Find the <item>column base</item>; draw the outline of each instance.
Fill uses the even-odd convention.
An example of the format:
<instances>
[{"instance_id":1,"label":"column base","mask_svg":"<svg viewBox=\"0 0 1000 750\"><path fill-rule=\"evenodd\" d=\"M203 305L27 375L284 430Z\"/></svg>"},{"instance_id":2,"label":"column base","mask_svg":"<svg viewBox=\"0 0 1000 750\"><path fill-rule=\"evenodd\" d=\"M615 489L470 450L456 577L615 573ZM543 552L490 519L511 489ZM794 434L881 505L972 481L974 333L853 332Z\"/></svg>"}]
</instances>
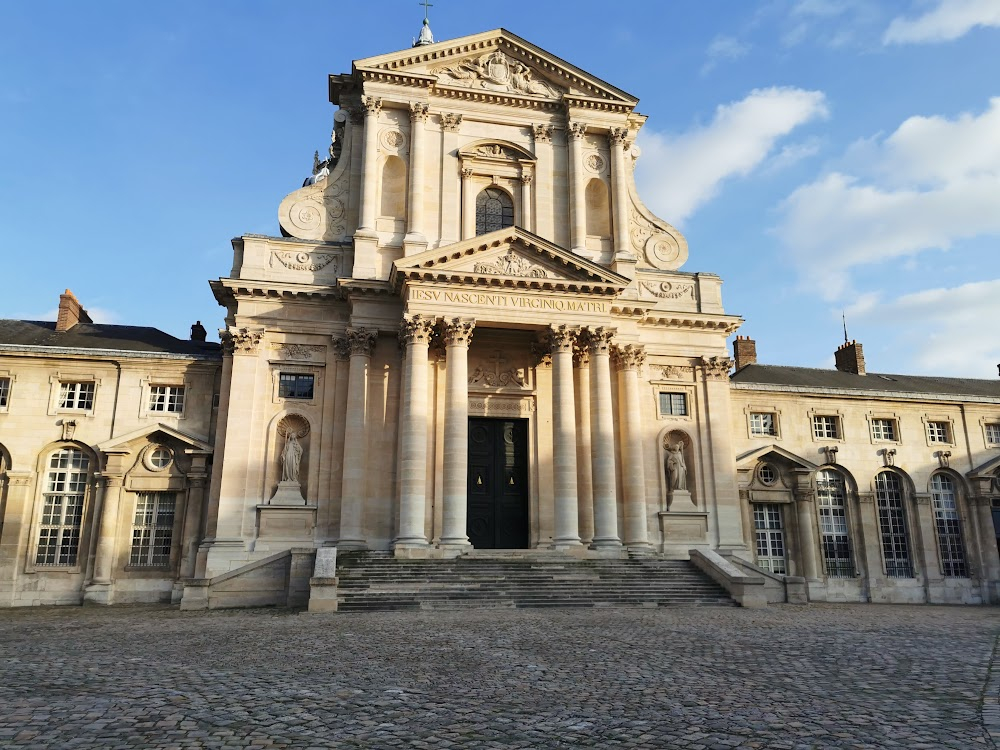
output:
<instances>
[{"instance_id":1,"label":"column base","mask_svg":"<svg viewBox=\"0 0 1000 750\"><path fill-rule=\"evenodd\" d=\"M344 539L343 538L338 541L336 546L339 552L354 551L368 551L369 547L366 540Z\"/></svg>"},{"instance_id":2,"label":"column base","mask_svg":"<svg viewBox=\"0 0 1000 750\"><path fill-rule=\"evenodd\" d=\"M623 546L621 540L617 538L595 538L589 546L589 548L593 550L606 549L621 549Z\"/></svg>"},{"instance_id":3,"label":"column base","mask_svg":"<svg viewBox=\"0 0 1000 750\"><path fill-rule=\"evenodd\" d=\"M392 549L395 557L402 559L426 559L432 556L434 549L430 544L425 541L415 540L398 540L393 543Z\"/></svg>"},{"instance_id":4,"label":"column base","mask_svg":"<svg viewBox=\"0 0 1000 750\"><path fill-rule=\"evenodd\" d=\"M551 549L556 550L568 550L583 549L583 544L579 538L572 538L570 539L557 539L553 541Z\"/></svg>"},{"instance_id":5,"label":"column base","mask_svg":"<svg viewBox=\"0 0 1000 750\"><path fill-rule=\"evenodd\" d=\"M471 542L466 538L464 539L457 538L453 539L443 539L439 542L438 547L445 550L457 550L461 552L467 551L473 549Z\"/></svg>"},{"instance_id":6,"label":"column base","mask_svg":"<svg viewBox=\"0 0 1000 750\"><path fill-rule=\"evenodd\" d=\"M113 585L109 582L102 582L98 583L93 583L86 587L83 598L84 604L90 604L109 605L113 603Z\"/></svg>"}]
</instances>

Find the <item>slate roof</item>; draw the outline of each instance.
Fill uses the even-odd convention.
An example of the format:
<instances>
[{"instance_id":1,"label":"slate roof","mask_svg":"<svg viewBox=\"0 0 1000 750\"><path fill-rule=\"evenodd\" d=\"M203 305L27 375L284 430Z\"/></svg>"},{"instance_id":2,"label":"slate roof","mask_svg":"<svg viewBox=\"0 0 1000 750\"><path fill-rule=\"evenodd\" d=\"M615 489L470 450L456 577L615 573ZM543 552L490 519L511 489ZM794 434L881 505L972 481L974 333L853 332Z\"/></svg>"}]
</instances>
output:
<instances>
[{"instance_id":1,"label":"slate roof","mask_svg":"<svg viewBox=\"0 0 1000 750\"><path fill-rule=\"evenodd\" d=\"M0 345L102 350L208 356L220 356L220 343L181 340L153 327L81 323L64 332L55 332L55 322L0 319Z\"/></svg>"},{"instance_id":2,"label":"slate roof","mask_svg":"<svg viewBox=\"0 0 1000 750\"><path fill-rule=\"evenodd\" d=\"M988 379L973 379L870 373L862 376L836 370L769 365L752 364L744 367L731 376L731 381L738 384L838 390L869 392L928 394L1000 399L1000 378Z\"/></svg>"}]
</instances>

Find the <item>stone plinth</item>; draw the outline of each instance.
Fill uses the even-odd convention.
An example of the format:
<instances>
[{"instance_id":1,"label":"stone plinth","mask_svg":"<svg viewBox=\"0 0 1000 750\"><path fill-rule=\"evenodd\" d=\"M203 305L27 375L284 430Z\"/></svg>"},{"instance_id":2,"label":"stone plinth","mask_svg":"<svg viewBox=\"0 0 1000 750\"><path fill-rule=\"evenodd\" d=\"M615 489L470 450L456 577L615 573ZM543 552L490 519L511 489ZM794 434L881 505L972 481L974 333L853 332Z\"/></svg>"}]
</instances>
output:
<instances>
[{"instance_id":1,"label":"stone plinth","mask_svg":"<svg viewBox=\"0 0 1000 750\"><path fill-rule=\"evenodd\" d=\"M682 559L688 558L688 552L693 546L708 545L708 513L696 511L671 511L658 513L663 541L661 551L665 554Z\"/></svg>"},{"instance_id":2,"label":"stone plinth","mask_svg":"<svg viewBox=\"0 0 1000 750\"><path fill-rule=\"evenodd\" d=\"M307 503L302 494L301 486L298 481L281 481L278 485L275 494L268 503L269 506L305 506Z\"/></svg>"},{"instance_id":3,"label":"stone plinth","mask_svg":"<svg viewBox=\"0 0 1000 750\"><path fill-rule=\"evenodd\" d=\"M286 543L313 544L316 510L315 506L291 505L272 504L257 506L258 514L258 543Z\"/></svg>"}]
</instances>

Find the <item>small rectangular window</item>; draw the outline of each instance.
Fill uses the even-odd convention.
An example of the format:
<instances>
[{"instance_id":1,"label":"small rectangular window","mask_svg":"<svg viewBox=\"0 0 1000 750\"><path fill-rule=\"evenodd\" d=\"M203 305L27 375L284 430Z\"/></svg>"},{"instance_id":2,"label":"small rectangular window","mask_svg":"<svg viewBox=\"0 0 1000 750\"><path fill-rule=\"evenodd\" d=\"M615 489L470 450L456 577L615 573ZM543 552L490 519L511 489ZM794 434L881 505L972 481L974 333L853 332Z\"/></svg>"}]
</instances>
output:
<instances>
[{"instance_id":1,"label":"small rectangular window","mask_svg":"<svg viewBox=\"0 0 1000 750\"><path fill-rule=\"evenodd\" d=\"M89 410L93 408L95 385L93 382L60 382L59 408L64 409Z\"/></svg>"},{"instance_id":2,"label":"small rectangular window","mask_svg":"<svg viewBox=\"0 0 1000 750\"><path fill-rule=\"evenodd\" d=\"M773 413L750 413L750 431L752 436L776 436L775 418Z\"/></svg>"},{"instance_id":3,"label":"small rectangular window","mask_svg":"<svg viewBox=\"0 0 1000 750\"><path fill-rule=\"evenodd\" d=\"M673 393L661 392L659 395L659 402L660 414L666 416L687 416L688 414L686 393Z\"/></svg>"},{"instance_id":4,"label":"small rectangular window","mask_svg":"<svg viewBox=\"0 0 1000 750\"><path fill-rule=\"evenodd\" d=\"M1000 423L985 424L986 442L990 445L1000 445Z\"/></svg>"},{"instance_id":5,"label":"small rectangular window","mask_svg":"<svg viewBox=\"0 0 1000 750\"><path fill-rule=\"evenodd\" d=\"M10 390L10 378L0 378L0 408L7 407Z\"/></svg>"},{"instance_id":6,"label":"small rectangular window","mask_svg":"<svg viewBox=\"0 0 1000 750\"><path fill-rule=\"evenodd\" d=\"M928 439L930 443L943 443L947 444L951 443L949 426L948 422L936 421L927 422Z\"/></svg>"},{"instance_id":7,"label":"small rectangular window","mask_svg":"<svg viewBox=\"0 0 1000 750\"><path fill-rule=\"evenodd\" d=\"M314 388L314 376L310 374L280 373L279 378L279 397L283 398L304 399L312 399Z\"/></svg>"},{"instance_id":8,"label":"small rectangular window","mask_svg":"<svg viewBox=\"0 0 1000 750\"><path fill-rule=\"evenodd\" d=\"M840 439L839 417L827 415L815 415L813 418L813 427L814 437L818 439Z\"/></svg>"},{"instance_id":9,"label":"small rectangular window","mask_svg":"<svg viewBox=\"0 0 1000 750\"><path fill-rule=\"evenodd\" d=\"M894 419L882 418L872 418L871 423L872 437L875 440L892 441L897 441L897 436L896 423Z\"/></svg>"},{"instance_id":10,"label":"small rectangular window","mask_svg":"<svg viewBox=\"0 0 1000 750\"><path fill-rule=\"evenodd\" d=\"M150 387L149 412L160 412L179 413L183 412L184 405L185 389L183 386L165 386L158 385Z\"/></svg>"},{"instance_id":11,"label":"small rectangular window","mask_svg":"<svg viewBox=\"0 0 1000 750\"><path fill-rule=\"evenodd\" d=\"M174 493L142 493L137 496L134 520L130 564L134 566L167 567L170 563L176 499Z\"/></svg>"}]
</instances>

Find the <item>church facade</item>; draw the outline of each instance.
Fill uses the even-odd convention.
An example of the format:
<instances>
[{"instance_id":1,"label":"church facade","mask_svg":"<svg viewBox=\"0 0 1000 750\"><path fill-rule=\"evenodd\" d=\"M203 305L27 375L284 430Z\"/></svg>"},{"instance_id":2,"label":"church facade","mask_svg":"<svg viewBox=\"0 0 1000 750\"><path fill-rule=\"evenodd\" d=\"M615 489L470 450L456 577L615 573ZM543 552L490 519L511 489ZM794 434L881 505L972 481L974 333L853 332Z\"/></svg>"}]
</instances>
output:
<instances>
[{"instance_id":1,"label":"church facade","mask_svg":"<svg viewBox=\"0 0 1000 750\"><path fill-rule=\"evenodd\" d=\"M900 393L845 386L836 393L753 379L756 366L732 371L726 341L744 321L724 311L719 276L686 269L689 248L682 234L643 205L633 179L636 134L644 123L636 98L502 29L434 44L425 30L420 44L404 51L355 61L351 72L328 79L335 124L328 158L278 208L281 236L248 235L235 239L233 269L210 286L226 313L212 405L180 428L159 421L128 435L116 425L90 448L93 465L82 484L141 461L148 445L172 445L179 472L211 483L188 502L156 567L128 565L140 494L123 490L115 503L84 486L78 577L64 587L62 601L78 596L105 602L165 598L200 607L211 581L232 580L283 553L306 556L322 549L387 551L404 558L448 558L483 549L549 549L571 558L661 556L685 559L693 548L717 553L770 578L802 577L816 600L986 602L1000 599L1000 568L992 515L1000 495L1000 384L989 382L939 398L932 384ZM883 502L880 488L889 481L861 449L886 450L881 438L849 452L849 431L810 442L790 414L848 420L846 402L886 400L869 414L913 412L951 425L950 464L915 450L905 461L921 464L911 477L877 453L881 465L906 488L898 504ZM36 565L47 496L45 470L27 471L16 543L0 527L0 556L12 557L9 605L57 600L17 592L44 589L59 565ZM958 413L975 401L983 445L960 441ZM48 445L31 453L38 468L51 458ZM865 468L840 472L847 454ZM20 476L8 456L5 476ZM145 585L117 583L145 576ZM7 486L5 520L13 508Z\"/></svg>"}]
</instances>

